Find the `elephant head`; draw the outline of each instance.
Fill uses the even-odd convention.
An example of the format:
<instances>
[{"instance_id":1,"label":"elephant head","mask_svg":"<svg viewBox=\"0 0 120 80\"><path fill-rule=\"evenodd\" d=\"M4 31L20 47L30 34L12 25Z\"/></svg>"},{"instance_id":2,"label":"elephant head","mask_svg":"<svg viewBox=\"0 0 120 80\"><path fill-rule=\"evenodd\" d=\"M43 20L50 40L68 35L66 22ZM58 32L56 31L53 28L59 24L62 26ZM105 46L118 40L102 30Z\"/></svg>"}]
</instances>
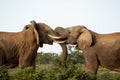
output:
<instances>
[{"instance_id":1,"label":"elephant head","mask_svg":"<svg viewBox=\"0 0 120 80\"><path fill-rule=\"evenodd\" d=\"M69 32L69 35L66 41L67 43L72 44L77 44L78 48L81 49L85 49L85 48L90 46L92 43L92 34L91 33L86 27L82 26L75 26L68 28Z\"/></svg>"},{"instance_id":2,"label":"elephant head","mask_svg":"<svg viewBox=\"0 0 120 80\"><path fill-rule=\"evenodd\" d=\"M81 49L85 49L85 48L90 46L92 43L92 34L91 33L85 26L77 25L78 26L74 26L66 28L60 27L56 27L54 31L55 31L58 36L49 35L49 37L53 38L54 41L58 43L61 43L65 45L66 44L77 44L78 48ZM59 39L57 38L55 37L59 37ZM66 53L65 55L67 55Z\"/></svg>"},{"instance_id":3,"label":"elephant head","mask_svg":"<svg viewBox=\"0 0 120 80\"><path fill-rule=\"evenodd\" d=\"M31 21L32 25L30 24L27 26L31 26L35 27L36 31L38 32L39 40L39 46L42 47L43 47L43 44L48 44L52 45L53 44L53 37L52 39L49 35L57 36L55 38L54 36L55 39L54 40L57 39L61 39L61 37L57 37L59 35L49 26L44 23L37 23L33 20ZM59 44L61 47L63 51L63 60L65 60L67 56L66 53L67 55L67 49L66 45L60 42L59 43ZM38 42L38 39L37 40Z\"/></svg>"},{"instance_id":4,"label":"elephant head","mask_svg":"<svg viewBox=\"0 0 120 80\"><path fill-rule=\"evenodd\" d=\"M59 43L61 40L61 43L70 44L77 44L79 48L79 49L83 49L91 45L92 43L92 34L91 33L86 27L78 25L79 26L74 26L67 28L57 27L55 28L55 32L60 36L57 36L61 38L57 39L56 40L55 36L49 35L50 37L54 39L54 41Z\"/></svg>"},{"instance_id":5,"label":"elephant head","mask_svg":"<svg viewBox=\"0 0 120 80\"><path fill-rule=\"evenodd\" d=\"M46 44L52 44L53 42L53 40L47 35L50 34L55 35L55 34L51 27L43 23L36 23L35 21L31 21L32 25L29 26L34 26L38 33L40 40L39 38L39 43L40 47L43 47L43 43Z\"/></svg>"}]
</instances>

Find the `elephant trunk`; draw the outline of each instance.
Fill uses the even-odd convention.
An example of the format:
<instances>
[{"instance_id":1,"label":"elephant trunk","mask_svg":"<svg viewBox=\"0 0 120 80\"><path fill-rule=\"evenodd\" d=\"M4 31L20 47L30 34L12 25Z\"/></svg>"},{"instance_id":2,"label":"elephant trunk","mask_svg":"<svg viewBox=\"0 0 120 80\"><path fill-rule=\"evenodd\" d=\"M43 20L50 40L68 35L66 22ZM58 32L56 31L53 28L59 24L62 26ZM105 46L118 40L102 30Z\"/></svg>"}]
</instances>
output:
<instances>
[{"instance_id":1,"label":"elephant trunk","mask_svg":"<svg viewBox=\"0 0 120 80\"><path fill-rule=\"evenodd\" d=\"M66 40L68 38L68 35L69 35L69 31L64 28L61 27L56 27L54 31L56 33L56 35L51 35L51 34L47 35L52 38L55 42L57 42L57 43L66 43ZM57 36L56 36L57 35Z\"/></svg>"},{"instance_id":2,"label":"elephant trunk","mask_svg":"<svg viewBox=\"0 0 120 80\"><path fill-rule=\"evenodd\" d=\"M67 37L69 33L69 31L62 27L56 27L54 31L61 37L61 40L65 40Z\"/></svg>"},{"instance_id":3,"label":"elephant trunk","mask_svg":"<svg viewBox=\"0 0 120 80\"><path fill-rule=\"evenodd\" d=\"M61 47L63 52L62 54L62 58L64 62L67 58L68 54L67 50L66 41L61 39L64 39L60 36L55 36L58 34L54 33L54 35L52 34L53 35L49 34L47 35L52 38L54 42L58 43Z\"/></svg>"},{"instance_id":4,"label":"elephant trunk","mask_svg":"<svg viewBox=\"0 0 120 80\"><path fill-rule=\"evenodd\" d=\"M62 59L65 61L66 60L68 55L67 48L66 44L64 43L59 43L59 44L61 47L63 52L62 55Z\"/></svg>"}]
</instances>

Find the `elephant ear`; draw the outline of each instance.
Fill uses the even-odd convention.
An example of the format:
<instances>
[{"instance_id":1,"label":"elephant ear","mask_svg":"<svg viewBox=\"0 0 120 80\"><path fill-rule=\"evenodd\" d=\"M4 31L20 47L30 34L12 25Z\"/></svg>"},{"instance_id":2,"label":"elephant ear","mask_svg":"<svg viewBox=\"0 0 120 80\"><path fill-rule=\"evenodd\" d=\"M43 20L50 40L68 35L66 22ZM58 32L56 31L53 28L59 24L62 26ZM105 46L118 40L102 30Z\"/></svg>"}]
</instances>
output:
<instances>
[{"instance_id":1,"label":"elephant ear","mask_svg":"<svg viewBox=\"0 0 120 80\"><path fill-rule=\"evenodd\" d=\"M34 31L36 40L37 42L38 47L39 46L39 42L40 44L39 39L39 35L37 31L37 25L35 21L33 20L30 22L32 23L32 27Z\"/></svg>"},{"instance_id":2,"label":"elephant ear","mask_svg":"<svg viewBox=\"0 0 120 80\"><path fill-rule=\"evenodd\" d=\"M26 25L23 30L24 31L28 31L30 36L32 36L34 33L36 41L38 46L39 46L39 38L38 33L34 27L30 25Z\"/></svg>"},{"instance_id":3,"label":"elephant ear","mask_svg":"<svg viewBox=\"0 0 120 80\"><path fill-rule=\"evenodd\" d=\"M77 40L77 42L79 49L84 49L90 46L91 46L92 42L92 35L88 29L84 28L80 30L83 31L81 33Z\"/></svg>"}]
</instances>

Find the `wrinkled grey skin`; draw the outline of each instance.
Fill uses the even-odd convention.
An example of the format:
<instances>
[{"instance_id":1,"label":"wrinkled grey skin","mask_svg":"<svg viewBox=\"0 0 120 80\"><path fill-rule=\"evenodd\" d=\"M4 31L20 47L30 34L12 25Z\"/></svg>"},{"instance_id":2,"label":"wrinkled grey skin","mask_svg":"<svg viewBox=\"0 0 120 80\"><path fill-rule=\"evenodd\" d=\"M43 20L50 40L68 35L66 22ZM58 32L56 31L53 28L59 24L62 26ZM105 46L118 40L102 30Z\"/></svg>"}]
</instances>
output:
<instances>
[{"instance_id":1,"label":"wrinkled grey skin","mask_svg":"<svg viewBox=\"0 0 120 80\"><path fill-rule=\"evenodd\" d=\"M58 40L61 41L59 40L63 41L64 39L65 43L63 44L76 44L78 49L83 51L85 60L85 72L87 75L88 76L92 79L96 79L96 76L99 65L103 66L111 70L116 71L120 71L120 32L113 33L107 34L99 34L90 30L89 31L86 27L82 26L81 26L77 25L79 26L74 26L66 28L58 27L55 29L55 31L60 37L61 35L61 39Z\"/></svg>"}]
</instances>

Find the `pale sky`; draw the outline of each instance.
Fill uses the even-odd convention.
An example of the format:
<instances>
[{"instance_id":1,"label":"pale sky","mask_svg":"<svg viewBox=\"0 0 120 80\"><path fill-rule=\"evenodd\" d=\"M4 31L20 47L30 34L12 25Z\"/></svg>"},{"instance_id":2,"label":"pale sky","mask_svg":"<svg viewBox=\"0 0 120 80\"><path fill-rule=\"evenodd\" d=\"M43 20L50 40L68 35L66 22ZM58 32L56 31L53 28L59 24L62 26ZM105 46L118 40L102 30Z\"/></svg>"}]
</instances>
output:
<instances>
[{"instance_id":1,"label":"pale sky","mask_svg":"<svg viewBox=\"0 0 120 80\"><path fill-rule=\"evenodd\" d=\"M24 27L24 25L29 24L31 20L35 20L37 22L41 22L45 23L53 28L53 29L58 26L67 27L75 25L84 25L89 29L99 33L107 33L116 32L120 32L120 0L0 0L0 31L5 31L14 32L21 31ZM60 52L62 51L59 45L55 43L52 46L48 45L44 45L44 47L43 48L39 48L39 53L40 51L47 52Z\"/></svg>"}]
</instances>

